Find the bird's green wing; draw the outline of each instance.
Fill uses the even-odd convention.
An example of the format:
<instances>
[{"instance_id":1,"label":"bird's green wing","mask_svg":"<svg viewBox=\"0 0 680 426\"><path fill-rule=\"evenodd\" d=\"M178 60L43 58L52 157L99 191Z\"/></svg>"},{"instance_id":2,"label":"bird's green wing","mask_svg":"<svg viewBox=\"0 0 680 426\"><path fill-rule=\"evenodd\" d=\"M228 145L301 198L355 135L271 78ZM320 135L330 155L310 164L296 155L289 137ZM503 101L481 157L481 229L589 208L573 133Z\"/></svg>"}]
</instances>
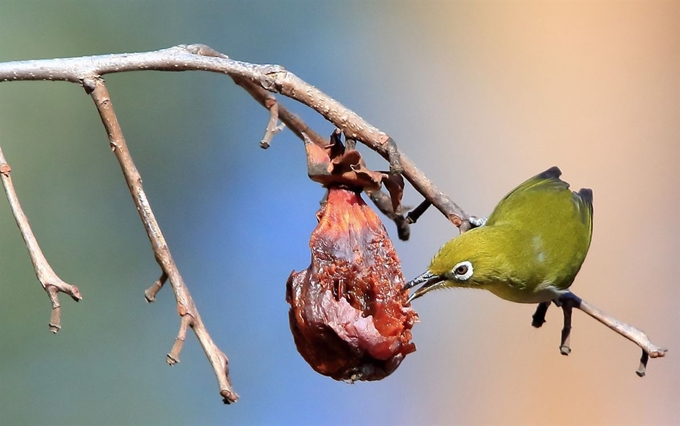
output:
<instances>
[{"instance_id":1,"label":"bird's green wing","mask_svg":"<svg viewBox=\"0 0 680 426\"><path fill-rule=\"evenodd\" d=\"M492 214L487 221L486 225L493 225L500 221L507 220L516 214L525 215L523 203L524 205L527 192L539 191L542 192L560 192L568 189L569 185L565 182L559 179L562 173L558 167L555 166L529 179L517 187L505 196L497 205Z\"/></svg>"},{"instance_id":2,"label":"bird's green wing","mask_svg":"<svg viewBox=\"0 0 680 426\"><path fill-rule=\"evenodd\" d=\"M527 180L508 194L500 201L487 221L486 225L493 225L505 220L513 220L515 215L527 221L527 207L535 207L537 203L527 203L528 200L536 199L536 195L541 198L557 196L568 191L569 184L560 179L562 172L558 167L554 166L549 169ZM592 229L592 191L588 189L582 189L577 193L571 192L572 200L579 214L580 219L587 228ZM542 203L538 203L540 209Z\"/></svg>"},{"instance_id":3,"label":"bird's green wing","mask_svg":"<svg viewBox=\"0 0 680 426\"><path fill-rule=\"evenodd\" d=\"M593 194L591 189L583 188L576 192L572 192L572 201L573 201L581 221L588 229L590 235L592 235L593 221Z\"/></svg>"},{"instance_id":4,"label":"bird's green wing","mask_svg":"<svg viewBox=\"0 0 680 426\"><path fill-rule=\"evenodd\" d=\"M507 255L514 268L529 271L531 276L522 278L527 282L550 283L560 289L565 289L571 284L587 253L591 241L593 209L592 204L592 190L583 188L578 192L569 191L569 184L559 179L561 173L558 167L553 167L521 184L501 200L487 221L486 226L497 227L513 230L516 248Z\"/></svg>"}]
</instances>

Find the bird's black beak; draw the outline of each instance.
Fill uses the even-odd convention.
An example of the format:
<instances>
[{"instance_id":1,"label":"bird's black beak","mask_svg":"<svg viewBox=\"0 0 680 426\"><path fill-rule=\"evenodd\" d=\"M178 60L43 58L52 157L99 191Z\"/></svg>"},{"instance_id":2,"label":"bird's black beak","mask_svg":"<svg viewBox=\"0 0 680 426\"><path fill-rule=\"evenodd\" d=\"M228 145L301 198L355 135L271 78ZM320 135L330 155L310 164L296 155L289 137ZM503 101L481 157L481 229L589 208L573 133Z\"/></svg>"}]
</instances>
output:
<instances>
[{"instance_id":1,"label":"bird's black beak","mask_svg":"<svg viewBox=\"0 0 680 426\"><path fill-rule=\"evenodd\" d=\"M436 287L438 283L440 283L446 279L427 271L405 284L402 291L407 291L414 287L422 284L422 286L417 290L409 297L408 302L409 303L425 294Z\"/></svg>"}]
</instances>

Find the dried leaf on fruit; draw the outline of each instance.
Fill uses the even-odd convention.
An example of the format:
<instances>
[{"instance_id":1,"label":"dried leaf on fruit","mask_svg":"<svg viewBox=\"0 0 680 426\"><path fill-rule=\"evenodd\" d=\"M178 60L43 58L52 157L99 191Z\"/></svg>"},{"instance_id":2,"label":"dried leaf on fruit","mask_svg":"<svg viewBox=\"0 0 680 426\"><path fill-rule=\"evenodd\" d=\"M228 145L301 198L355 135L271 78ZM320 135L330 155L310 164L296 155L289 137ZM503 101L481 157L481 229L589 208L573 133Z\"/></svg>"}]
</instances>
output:
<instances>
[{"instance_id":1,"label":"dried leaf on fruit","mask_svg":"<svg viewBox=\"0 0 680 426\"><path fill-rule=\"evenodd\" d=\"M304 140L307 156L308 175L313 180L327 187L334 186L342 186L371 191L379 190L384 183L390 195L394 212L399 212L403 192L404 182L400 174L392 174L388 172L374 171L367 168L361 155L356 149L346 149L341 140L339 132L335 132L331 137L330 143L324 147L315 144L309 139Z\"/></svg>"}]
</instances>

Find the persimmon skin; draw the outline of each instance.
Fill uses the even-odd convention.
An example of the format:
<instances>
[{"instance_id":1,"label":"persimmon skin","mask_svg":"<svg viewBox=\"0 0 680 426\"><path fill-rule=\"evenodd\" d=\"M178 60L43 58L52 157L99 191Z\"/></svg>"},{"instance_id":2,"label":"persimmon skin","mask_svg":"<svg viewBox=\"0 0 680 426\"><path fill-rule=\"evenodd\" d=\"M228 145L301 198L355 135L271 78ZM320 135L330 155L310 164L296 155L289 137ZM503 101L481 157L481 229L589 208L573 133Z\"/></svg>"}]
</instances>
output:
<instances>
[{"instance_id":1,"label":"persimmon skin","mask_svg":"<svg viewBox=\"0 0 680 426\"><path fill-rule=\"evenodd\" d=\"M418 319L417 313L409 306L407 293L401 291L405 282L396 252L380 219L365 203L357 192L339 187L331 187L325 204L317 215L319 222L310 239L312 258L310 267L300 272L292 272L288 280L286 298L291 307L289 314L290 325L298 351L314 370L337 380L351 381L360 380L380 380L393 372L407 354L415 351L410 330Z\"/></svg>"}]
</instances>

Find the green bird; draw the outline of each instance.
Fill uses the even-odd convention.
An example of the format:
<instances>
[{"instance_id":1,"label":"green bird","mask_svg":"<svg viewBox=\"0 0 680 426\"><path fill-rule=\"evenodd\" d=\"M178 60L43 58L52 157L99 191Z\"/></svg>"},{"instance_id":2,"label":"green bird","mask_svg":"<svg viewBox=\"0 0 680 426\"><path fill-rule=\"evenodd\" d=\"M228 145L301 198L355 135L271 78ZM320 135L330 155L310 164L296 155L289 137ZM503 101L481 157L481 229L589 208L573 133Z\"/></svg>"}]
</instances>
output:
<instances>
[{"instance_id":1,"label":"green bird","mask_svg":"<svg viewBox=\"0 0 680 426\"><path fill-rule=\"evenodd\" d=\"M436 289L457 287L485 289L506 300L522 303L543 303L558 299L567 293L585 258L591 242L593 217L592 194L591 189L582 189L578 192L569 191L569 184L559 179L561 172L558 167L552 167L523 183L503 198L483 225L462 234L446 243L433 258L427 271L405 285L404 290L423 284L409 299L410 301Z\"/></svg>"}]
</instances>

